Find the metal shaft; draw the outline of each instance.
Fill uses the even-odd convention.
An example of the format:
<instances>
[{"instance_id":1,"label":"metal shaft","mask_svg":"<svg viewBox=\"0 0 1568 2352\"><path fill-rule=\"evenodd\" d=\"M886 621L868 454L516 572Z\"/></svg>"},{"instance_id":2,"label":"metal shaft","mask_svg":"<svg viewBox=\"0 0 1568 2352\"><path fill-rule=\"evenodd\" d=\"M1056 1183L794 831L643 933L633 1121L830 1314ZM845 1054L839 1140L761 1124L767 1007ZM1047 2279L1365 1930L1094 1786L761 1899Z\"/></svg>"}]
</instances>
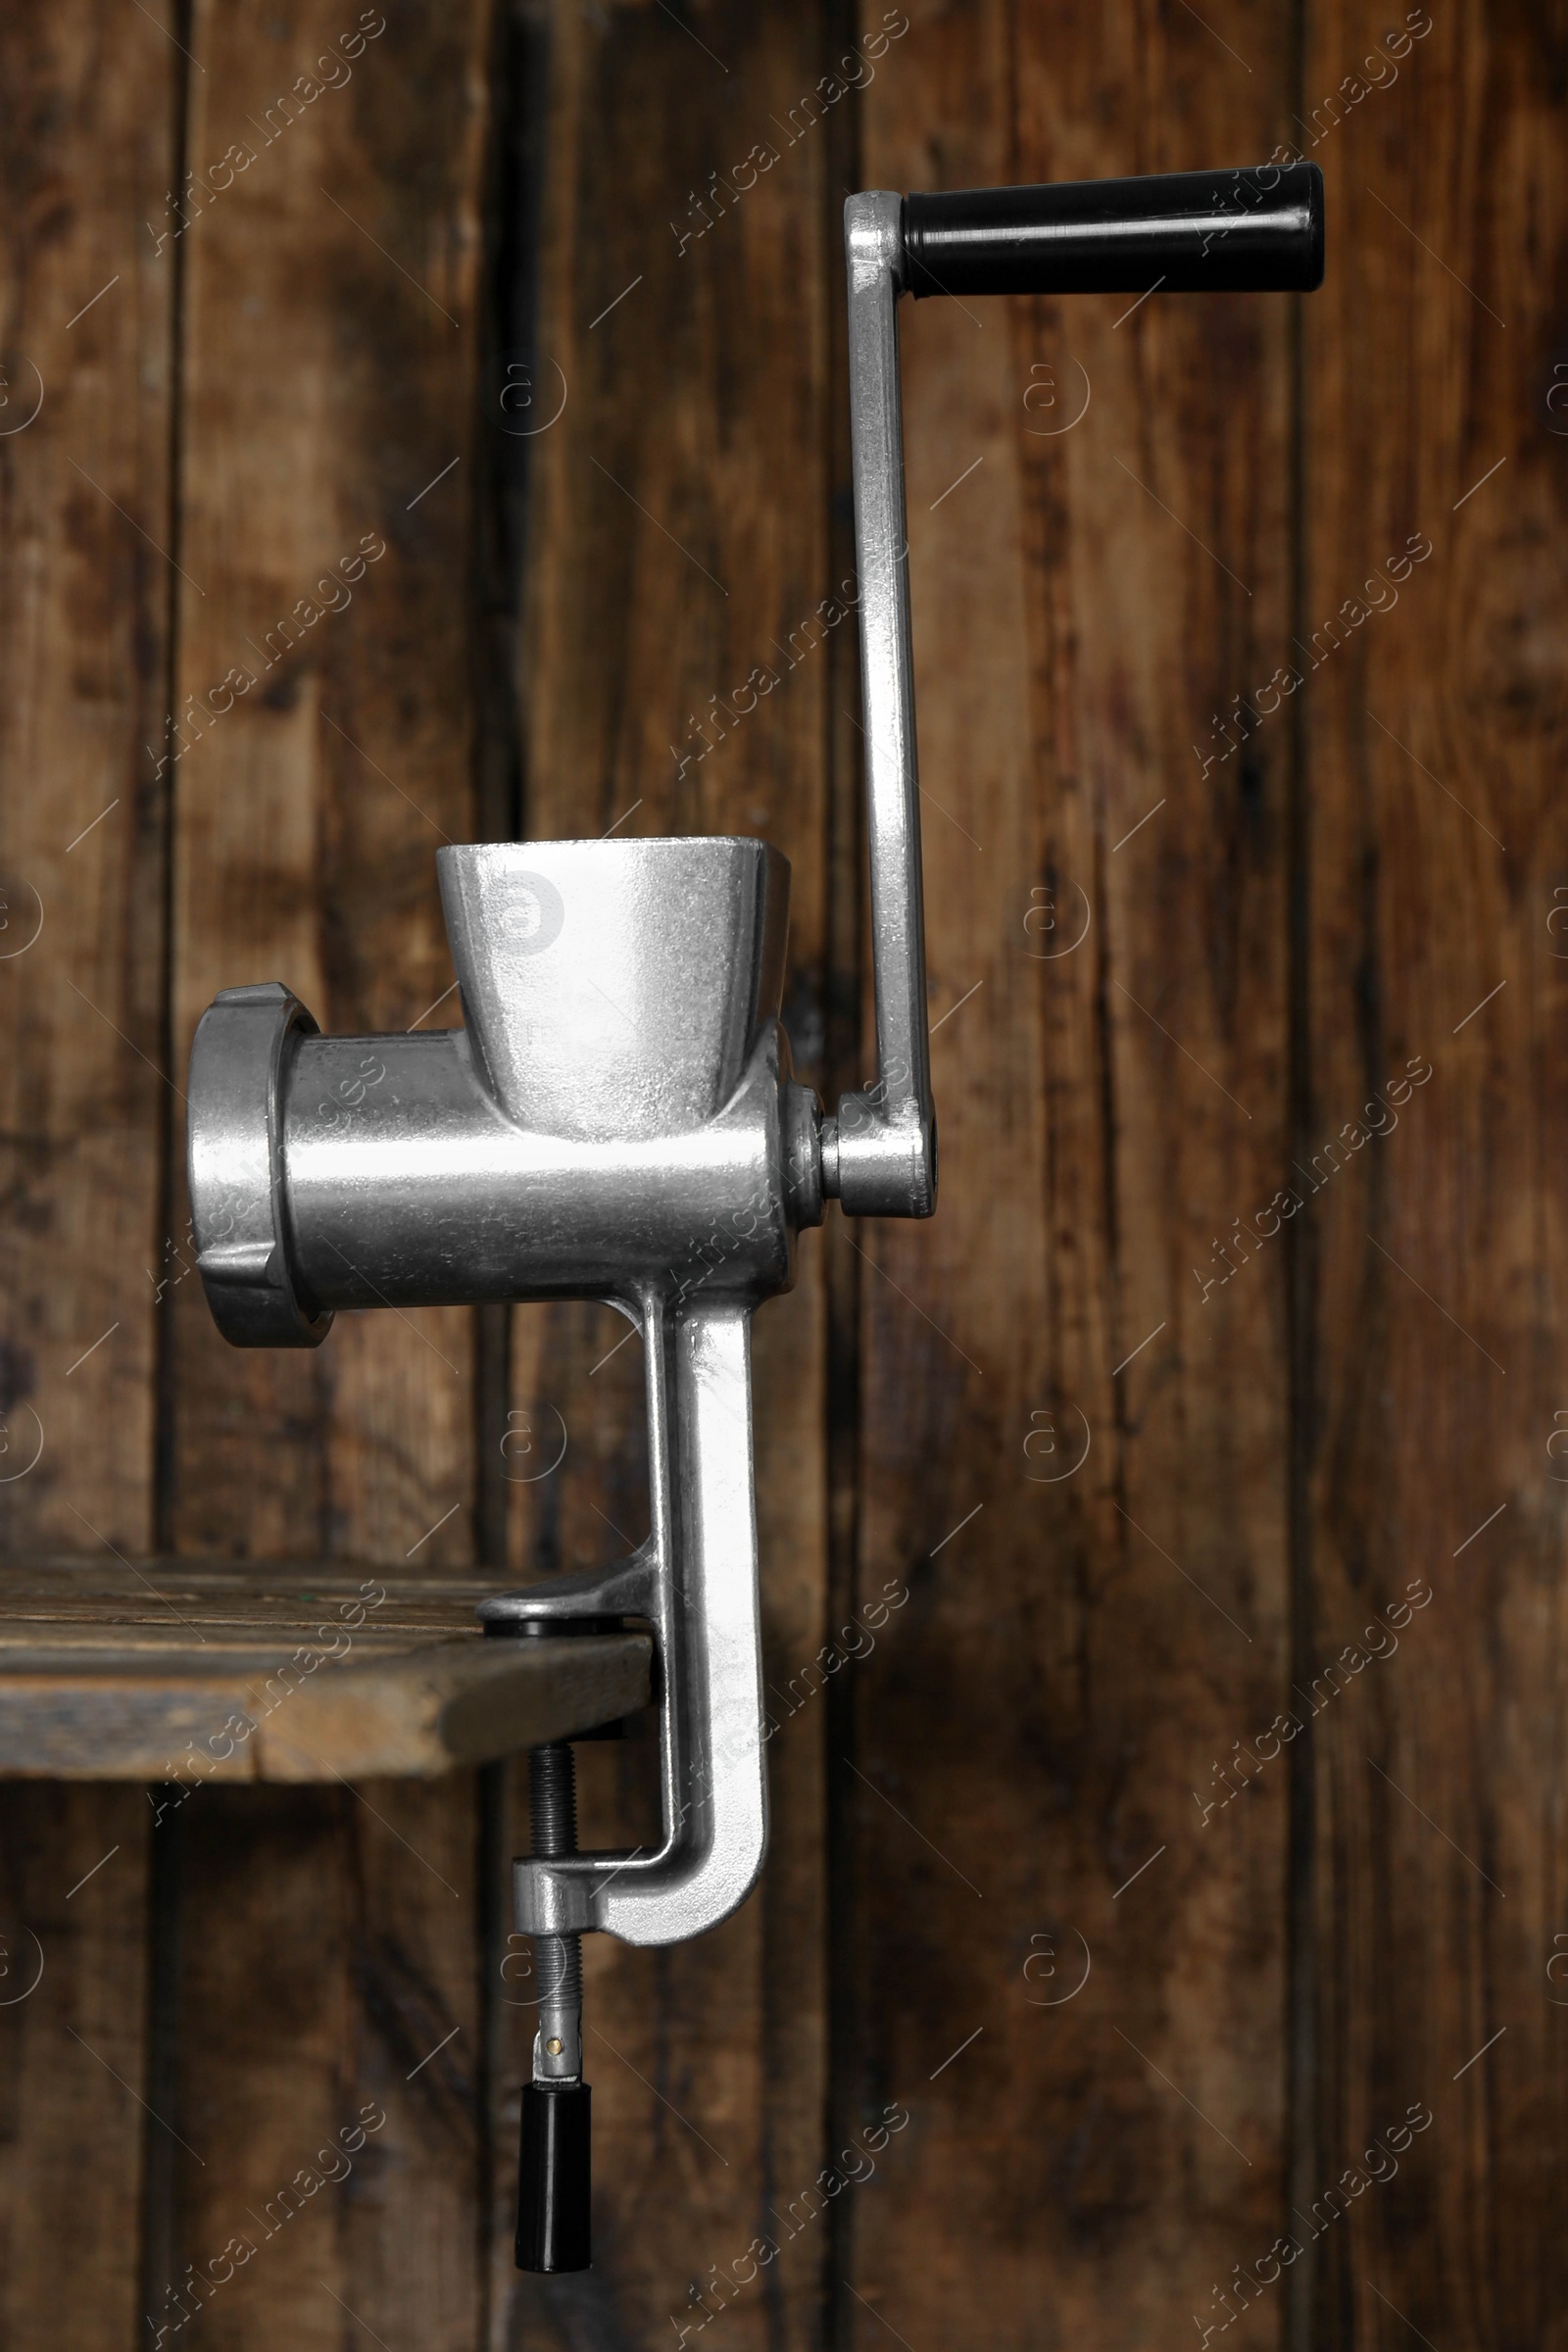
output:
<instances>
[{"instance_id":1,"label":"metal shaft","mask_svg":"<svg viewBox=\"0 0 1568 2352\"><path fill-rule=\"evenodd\" d=\"M548 1933L533 1936L538 1987L538 2024L533 2052L533 2079L522 2091L516 2247L517 2267L535 2273L579 2272L591 2266L591 2091L582 2078L581 2034L582 1968L579 1933ZM575 1855L577 1844L574 1755L568 1741L542 1744L530 1750L530 1803L533 1855L550 1861Z\"/></svg>"},{"instance_id":2,"label":"metal shaft","mask_svg":"<svg viewBox=\"0 0 1568 2352\"><path fill-rule=\"evenodd\" d=\"M533 1940L539 2010L533 2056L533 2078L537 2082L577 2080L582 2074L581 2035L582 1971L580 1935L537 1935ZM556 1860L577 1852L575 1758L568 1740L540 1745L530 1750L530 1808L533 1857Z\"/></svg>"}]
</instances>

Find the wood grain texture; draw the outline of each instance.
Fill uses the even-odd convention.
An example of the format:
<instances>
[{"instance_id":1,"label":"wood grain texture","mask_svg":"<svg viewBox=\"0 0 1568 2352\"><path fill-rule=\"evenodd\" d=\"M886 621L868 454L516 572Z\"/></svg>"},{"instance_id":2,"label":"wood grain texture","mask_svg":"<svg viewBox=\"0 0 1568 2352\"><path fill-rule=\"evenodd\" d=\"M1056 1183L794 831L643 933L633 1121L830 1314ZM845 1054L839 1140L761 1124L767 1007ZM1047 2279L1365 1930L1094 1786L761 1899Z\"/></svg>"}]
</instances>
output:
<instances>
[{"instance_id":1,"label":"wood grain texture","mask_svg":"<svg viewBox=\"0 0 1568 2352\"><path fill-rule=\"evenodd\" d=\"M379 11L288 0L259 16L197 5L189 27L191 216L184 232L181 607L176 738L173 1023L178 1054L217 988L256 977L286 976L327 1029L369 1032L452 1019L433 852L474 833L474 484L490 19L487 5ZM204 1789L173 1823L166 1931L173 1990L165 2063L183 2140L170 2196L169 2279L211 2258L373 2095L389 2119L368 2155L212 2299L201 2328L214 2346L339 2345L354 2314L383 2338L392 2325L431 2348L471 2344L481 2322L475 2229L480 2161L477 1807L466 1775L431 1790L388 1785L279 1798ZM172 1540L179 1549L452 1566L473 1557L473 1322L465 1310L344 1318L317 1355L237 1354L220 1341L192 1279L173 1289Z\"/></svg>"},{"instance_id":2,"label":"wood grain texture","mask_svg":"<svg viewBox=\"0 0 1568 2352\"><path fill-rule=\"evenodd\" d=\"M0 1544L146 1548L153 1535L154 1286L160 1251L164 804L143 748L162 726L172 576L168 564L174 282L141 228L174 172L179 61L154 25L132 12L73 0L47 12L11 12L0 38L0 1009L5 1039L0 1075ZM145 2042L146 1812L132 1792L54 1788L3 1793L0 1838L0 2340L22 2347L69 2338L91 2352L125 2352L135 2324L143 2118L136 2101ZM66 2248L93 2246L73 2279Z\"/></svg>"},{"instance_id":3,"label":"wood grain texture","mask_svg":"<svg viewBox=\"0 0 1568 2352\"><path fill-rule=\"evenodd\" d=\"M1398 58L1399 82L1369 93L1340 120L1316 102L1307 114L1336 210L1337 270L1308 322L1307 681L1300 694L1310 749L1312 1145L1339 1138L1344 1165L1314 1162L1318 1353L1312 1450L1314 1661L1340 1660L1348 1688L1317 1690L1315 1874L1320 2108L1313 2187L1354 2192L1351 2212L1319 2228L1317 2344L1390 2344L1411 2328L1443 2343L1568 2343L1564 2242L1557 2212L1563 2132L1563 1085L1565 918L1563 598L1563 358L1565 31L1560 12L1467 5L1411 15L1431 27ZM1337 90L1365 48L1360 13L1330 4L1311 11L1307 95ZM1385 2186L1356 2188L1389 2160L1371 2152L1413 2103L1434 2118Z\"/></svg>"},{"instance_id":4,"label":"wood grain texture","mask_svg":"<svg viewBox=\"0 0 1568 2352\"><path fill-rule=\"evenodd\" d=\"M454 1577L414 1583L315 1575L309 1567L189 1575L174 1561L104 1572L76 1565L16 1566L0 1591L0 1776L85 1780L318 1782L399 1777L429 1778L630 1716L650 1704L652 1640L632 1633L543 1643L485 1638L474 1617L475 1602L504 1586ZM166 1793L154 1802L154 1826L187 1798Z\"/></svg>"},{"instance_id":5,"label":"wood grain texture","mask_svg":"<svg viewBox=\"0 0 1568 2352\"><path fill-rule=\"evenodd\" d=\"M350 59L330 44L358 21L321 3L248 24L199 14L191 155L254 154L187 227L181 510L187 586L182 603L175 801L175 1035L181 1067L200 1012L235 977L283 975L328 1030L410 1028L452 989L433 853L471 832L473 685L465 661L478 290L486 10L404 17ZM178 1373L176 1542L262 1555L298 1548L396 1560L424 1539L420 1567L464 1559L470 1539L470 1325L464 1309L345 1318L329 1350L235 1352L219 1336L194 1280L173 1286ZM438 111L405 110L398 95L415 73Z\"/></svg>"},{"instance_id":6,"label":"wood grain texture","mask_svg":"<svg viewBox=\"0 0 1568 2352\"><path fill-rule=\"evenodd\" d=\"M140 2339L137 2316L144 2111L140 2105L146 2051L147 1848L151 1817L140 1788L41 1784L4 1789L0 1817L0 2336L20 2349L68 2339L104 2352L123 2352ZM74 2243L96 2249L90 2275L74 2276L64 2251Z\"/></svg>"},{"instance_id":7,"label":"wood grain texture","mask_svg":"<svg viewBox=\"0 0 1568 2352\"><path fill-rule=\"evenodd\" d=\"M1399 47L1346 2L1098 10L632 0L391 7L128 10L65 0L0 32L0 1612L81 1716L84 1658L158 1646L136 1561L249 1673L352 1559L413 1579L375 1644L426 1642L497 1572L588 1567L645 1532L640 1342L597 1305L516 1310L509 1358L461 1312L344 1319L318 1355L241 1357L212 1332L186 1247L178 1091L193 1021L219 986L280 976L339 1031L450 1020L432 850L509 824L508 697L520 693L525 834L739 830L779 842L795 869L787 1019L801 1074L827 1091L866 1075L852 622L823 617L847 571L839 209L844 191L1241 164L1293 139L1328 175L1329 282L1316 299L906 305L903 321L942 1210L929 1228L829 1224L756 1332L773 1843L762 1888L717 1935L665 1954L588 1942L600 2264L585 2279L517 2279L509 2245L530 1980L503 1909L526 1774L317 1788L198 1787L176 1807L102 1783L0 1790L0 2342L114 2352L156 2338L215 2347L623 2347L677 2339L806 2348L1209 2344L1568 2351L1560 2201L1568 1936L1562 1870L1562 1025L1568 1009L1559 479L1568 446L1562 10L1459 0ZM654 1823L650 1741L580 1747L584 1838L635 1842ZM559 420L480 465L509 363ZM509 126L511 179L492 172L490 116L523 95L547 127ZM502 217L537 168L544 193L532 324L528 217ZM497 662L516 585L480 572L509 531L527 612ZM535 91L496 74L501 14ZM60 1594L39 1554L90 1554ZM506 533L478 512L504 474Z\"/></svg>"},{"instance_id":8,"label":"wood grain texture","mask_svg":"<svg viewBox=\"0 0 1568 2352\"><path fill-rule=\"evenodd\" d=\"M831 114L790 138L791 112L831 66L831 12L728 6L553 8L537 348L570 387L562 420L534 443L523 672L526 713L525 830L531 835L728 831L768 838L792 860L792 912L785 1015L802 1075L819 1084L823 1029L830 625L817 611L832 593L828 347L843 128ZM735 2343L799 2346L817 2341L825 2239L819 2235L738 2289L730 2272L780 2205L820 2169L823 2052L822 1703L769 1741L771 1849L761 1889L734 1920L693 1944L656 1953L589 1939L586 2013L596 2110L599 2266L589 2281L497 2279L497 2340L656 2341L717 2307ZM591 1309L525 1310L515 1320L514 1408L531 1424L552 1404L568 1422L572 1446L553 1479L511 1486L517 1563L576 1566L613 1557L643 1527L638 1344L588 1375L622 1334L616 1319ZM754 1333L765 1673L781 1689L822 1646L825 1584L823 1319L819 1236L806 1236L797 1292L760 1311ZM636 1741L584 1755L584 1838L613 1844L651 1819L650 1748ZM498 2122L497 2197L512 2194L515 2106ZM510 2005L518 2076L529 2012ZM761 146L777 160L737 171Z\"/></svg>"},{"instance_id":9,"label":"wood grain texture","mask_svg":"<svg viewBox=\"0 0 1568 2352\"><path fill-rule=\"evenodd\" d=\"M1286 1773L1211 1820L1211 1763L1277 1712L1289 1677L1284 1252L1226 1268L1210 1243L1271 1200L1286 1163L1288 737L1205 774L1192 749L1233 674L1266 676L1289 630L1288 308L1272 299L1153 299L906 306L903 341L930 981L944 1194L934 1223L863 1231L861 1603L906 1593L855 1690L860 1735L841 1790L854 1815L855 1988L843 2141L893 2103L912 2119L852 2200L841 2339L1140 2348L1191 2326L1180 2299L1254 2236L1266 2248L1282 2203L1286 2086ZM940 188L1239 164L1268 155L1288 84L1282 18L1249 24L1248 67L1225 69L1198 21L1137 5L1087 13L915 5L865 104L865 184Z\"/></svg>"}]
</instances>

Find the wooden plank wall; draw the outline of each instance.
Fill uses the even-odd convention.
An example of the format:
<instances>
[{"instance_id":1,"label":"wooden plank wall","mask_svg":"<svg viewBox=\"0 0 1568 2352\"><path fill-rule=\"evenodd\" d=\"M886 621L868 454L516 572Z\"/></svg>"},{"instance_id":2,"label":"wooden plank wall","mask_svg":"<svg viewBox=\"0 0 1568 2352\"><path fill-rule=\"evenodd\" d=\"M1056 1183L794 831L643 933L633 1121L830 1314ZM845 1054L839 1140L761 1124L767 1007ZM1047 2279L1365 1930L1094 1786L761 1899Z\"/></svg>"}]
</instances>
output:
<instances>
[{"instance_id":1,"label":"wooden plank wall","mask_svg":"<svg viewBox=\"0 0 1568 2352\"><path fill-rule=\"evenodd\" d=\"M1326 1660L1415 1577L1434 1594L1391 1657L1326 1713L1315 1743L1313 1862L1318 2186L1417 2101L1435 2123L1320 2250L1321 2326L1336 2341L1395 2339L1389 2303L1434 2341L1568 2341L1556 2186L1563 2142L1562 1739L1563 1356L1562 1088L1564 883L1562 587L1564 277L1564 23L1559 13L1470 6L1435 10L1396 87L1371 94L1322 146L1343 215L1340 274L1306 330L1306 636L1348 596L1377 602L1401 547L1431 545L1390 610L1372 612L1303 697L1311 850L1307 960L1315 1145L1415 1062L1433 1073L1400 1112L1401 1128L1359 1153L1315 1201L1309 1521L1314 1660ZM1305 87L1315 97L1360 43L1361 12L1329 7L1313 24Z\"/></svg>"},{"instance_id":2,"label":"wooden plank wall","mask_svg":"<svg viewBox=\"0 0 1568 2352\"><path fill-rule=\"evenodd\" d=\"M862 1319L863 1597L906 1578L913 1597L860 1696L855 1782L855 2090L906 2102L915 2121L851 2216L857 2345L880 2330L961 2336L978 2248L995 2282L991 2344L1144 2345L1166 2333L1177 2277L1210 2277L1273 2232L1284 2192L1287 1781L1276 1773L1246 1810L1205 1831L1188 1789L1219 1743L1271 1720L1289 1681L1288 1380L1283 1254L1208 1302L1191 1273L1232 1219L1269 1201L1287 1155L1289 738L1201 777L1187 746L1236 679L1267 674L1290 626L1289 307L1281 301L920 304L905 327L906 424L933 996L945 1199L935 1223L878 1233ZM1287 19L1253 28L1247 75L1219 75L1201 24L1129 5L1072 19L1004 7L929 12L867 97L866 181L891 186L1094 177L1268 154L1288 87Z\"/></svg>"},{"instance_id":3,"label":"wooden plank wall","mask_svg":"<svg viewBox=\"0 0 1568 2352\"><path fill-rule=\"evenodd\" d=\"M286 977L327 1029L411 1028L451 986L432 865L436 847L475 831L475 383L481 350L490 13L486 5L356 17L302 0L268 11L195 10L186 158L196 172L247 135L256 159L186 231L181 336L180 642L173 712L216 712L175 767L172 832L173 1034L181 1060L200 1011L235 973ZM440 2352L472 2342L483 2312L472 2248L481 2177L483 2028L475 1954L480 1880L472 1785L279 1794L255 1805L215 1789L172 1818L171 2003L158 2067L185 2142L170 2159L169 2278L226 2244L302 2167L338 2171L330 2151L369 2102L388 2119L303 2227L276 2227L202 2325L216 2345L338 2345L348 2310L376 2333L393 2321ZM457 1565L474 1558L474 1336L462 1309L360 1320L323 1351L235 1355L218 1336L195 1283L176 1291L169 1375L171 1537L176 1546ZM295 122L268 103L303 74L320 93ZM255 680L222 709L230 671ZM309 633L283 651L288 613Z\"/></svg>"},{"instance_id":4,"label":"wooden plank wall","mask_svg":"<svg viewBox=\"0 0 1568 2352\"><path fill-rule=\"evenodd\" d=\"M155 1532L158 1318L149 1268L160 1266L167 1104L163 988L165 802L146 744L162 745L173 610L166 546L172 508L174 278L141 227L177 172L180 58L140 19L85 0L7 24L3 370L0 452L5 908L4 1195L1 1509L7 1547L146 1551ZM134 2341L143 2130L130 2085L145 2075L149 1814L138 1791L45 1787L7 1792L0 1844L7 2005L0 2050L0 2336L19 2345L72 2337L96 2352ZM61 2306L65 2251L86 2238L96 2257L77 2271L69 2328Z\"/></svg>"},{"instance_id":5,"label":"wooden plank wall","mask_svg":"<svg viewBox=\"0 0 1568 2352\"><path fill-rule=\"evenodd\" d=\"M826 13L727 3L684 20L645 6L554 11L536 353L569 387L562 422L538 440L530 496L524 663L526 821L541 836L711 831L763 834L793 864L788 1016L802 1076L821 1084L828 922L830 668L825 647L786 672L782 658L833 577L831 237L839 199L838 148L824 135L759 181L733 219L703 203L710 168L759 141L822 72ZM561 2340L654 2343L714 2308L690 2300L773 2226L767 2217L819 2171L825 2090L823 1742L817 1738L771 1742L771 1859L761 1894L707 1939L657 1954L593 1939L584 1956L604 2263L589 2282L520 2280L505 2267L496 2297L523 2342ZM570 1567L609 1559L642 1531L639 1348L612 1312L571 1308L518 1313L511 1408L523 1428L566 1428L570 1445L559 1477L510 1485L519 1550ZM821 1251L806 1249L799 1291L756 1328L756 1409L768 1680L782 1687L822 1645L826 1576L825 1301ZM724 2323L737 2344L803 2347L819 2341L822 2247L810 2240L759 2274ZM646 1741L583 1751L584 1820L654 1819ZM760 665L781 676L750 724L715 715ZM514 2008L514 2075L521 2064L528 2011Z\"/></svg>"},{"instance_id":6,"label":"wooden plank wall","mask_svg":"<svg viewBox=\"0 0 1568 2352\"><path fill-rule=\"evenodd\" d=\"M1188 8L625 0L152 11L69 0L6 23L0 438L5 1061L0 1518L6 1547L569 1568L613 1556L643 1513L638 1346L600 1308L345 1319L317 1356L240 1357L220 1345L186 1273L178 1089L193 1021L220 985L279 975L340 1030L451 1018L431 853L443 837L736 829L777 841L795 872L787 1019L799 1071L828 1094L866 1073L854 624L820 617L850 570L838 214L847 189L1100 175L1310 153L1329 182L1330 281L1317 298L906 307L906 400L943 1209L929 1227L828 1225L756 1333L774 1848L760 1895L717 1935L674 1952L588 1951L601 2260L586 2279L519 2279L507 2244L529 1984L503 1910L521 1775L356 1790L206 1790L160 1822L136 1791L8 1789L0 1814L0 2342L241 2346L634 2347L708 2334L761 2348L1205 2342L1290 2347L1568 2345L1557 2213L1568 1920L1561 1907L1563 1100L1552 1054L1568 1007L1568 845L1551 800L1566 714L1554 514L1568 438L1562 12L1481 0L1380 16L1337 0ZM646 1740L580 1749L588 1834L636 1837L653 1799ZM258 2251L177 2330L179 2282L245 2232ZM267 2208L302 2167L338 2173L285 2230Z\"/></svg>"}]
</instances>

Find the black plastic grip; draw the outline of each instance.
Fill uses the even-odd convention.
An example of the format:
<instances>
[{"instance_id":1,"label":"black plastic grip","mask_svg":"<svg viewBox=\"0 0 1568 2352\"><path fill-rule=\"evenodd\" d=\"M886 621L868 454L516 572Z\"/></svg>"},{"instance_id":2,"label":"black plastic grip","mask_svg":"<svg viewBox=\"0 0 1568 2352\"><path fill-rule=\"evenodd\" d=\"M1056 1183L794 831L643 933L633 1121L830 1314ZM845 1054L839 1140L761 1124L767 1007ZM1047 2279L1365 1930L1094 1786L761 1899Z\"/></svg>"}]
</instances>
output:
<instances>
[{"instance_id":1,"label":"black plastic grip","mask_svg":"<svg viewBox=\"0 0 1568 2352\"><path fill-rule=\"evenodd\" d=\"M1312 162L1290 165L906 196L903 207L905 283L915 296L1098 292L1314 290L1324 274L1324 202L1322 170Z\"/></svg>"},{"instance_id":2,"label":"black plastic grip","mask_svg":"<svg viewBox=\"0 0 1568 2352\"><path fill-rule=\"evenodd\" d=\"M591 2267L591 2090L584 2082L530 2082L523 2086L515 2262L517 2269L537 2273L581 2272Z\"/></svg>"}]
</instances>

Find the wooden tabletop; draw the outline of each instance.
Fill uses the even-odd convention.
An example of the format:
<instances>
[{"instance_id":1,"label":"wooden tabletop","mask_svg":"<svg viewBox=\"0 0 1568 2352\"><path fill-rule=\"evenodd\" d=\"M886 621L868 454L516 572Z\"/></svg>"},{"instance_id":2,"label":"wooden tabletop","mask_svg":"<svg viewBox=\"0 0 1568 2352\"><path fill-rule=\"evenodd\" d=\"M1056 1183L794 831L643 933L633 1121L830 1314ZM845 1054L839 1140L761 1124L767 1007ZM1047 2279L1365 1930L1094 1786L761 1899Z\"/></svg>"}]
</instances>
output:
<instances>
[{"instance_id":1,"label":"wooden tabletop","mask_svg":"<svg viewBox=\"0 0 1568 2352\"><path fill-rule=\"evenodd\" d=\"M483 1638L473 1612L479 1598L515 1587L501 1579L411 1578L292 1563L225 1564L168 1558L108 1564L30 1559L0 1563L0 1777L148 1781L253 1780L308 1782L381 1776L429 1777L613 1721L650 1703L652 1640L637 1633L528 1642Z\"/></svg>"}]
</instances>

